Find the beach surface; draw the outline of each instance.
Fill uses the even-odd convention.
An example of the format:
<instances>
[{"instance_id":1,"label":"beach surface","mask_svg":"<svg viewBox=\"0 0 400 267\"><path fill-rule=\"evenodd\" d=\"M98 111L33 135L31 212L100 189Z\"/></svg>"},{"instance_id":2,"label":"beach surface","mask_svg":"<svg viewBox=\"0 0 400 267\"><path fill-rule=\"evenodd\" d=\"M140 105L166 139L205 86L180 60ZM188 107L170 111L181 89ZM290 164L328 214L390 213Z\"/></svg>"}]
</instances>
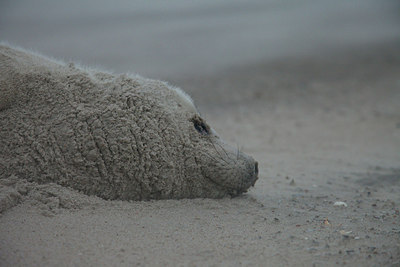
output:
<instances>
[{"instance_id":1,"label":"beach surface","mask_svg":"<svg viewBox=\"0 0 400 267\"><path fill-rule=\"evenodd\" d=\"M208 123L227 141L255 158L259 164L259 180L248 192L236 198L167 200L138 202L120 201L108 201L53 184L40 185L19 180L14 177L0 177L0 266L284 266L400 266L400 43L387 32L384 37L365 42L357 41L343 47L319 53L282 53L274 57L252 55L238 61L225 60L210 71L204 71L206 63L199 60L191 70L184 67L196 58L189 58L186 63L172 62L173 53L159 61L157 67L152 69L154 57L140 59L128 69L125 60L112 53L100 59L111 64L99 64L111 69L121 63L120 67L131 71L134 66L154 78L161 78L183 89L190 94ZM28 43L45 53L48 48L56 57L59 50L73 55L77 47L61 49L61 38L42 46L42 36L24 42L24 35L5 30L6 20L3 16L1 32L10 40L23 46ZM94 53L81 55L87 65L100 49L94 49ZM233 45L231 55L238 53ZM170 61L172 69L164 70ZM94 21L86 21L88 28Z\"/></svg>"},{"instance_id":2,"label":"beach surface","mask_svg":"<svg viewBox=\"0 0 400 267\"><path fill-rule=\"evenodd\" d=\"M223 137L259 161L260 177L254 188L240 197L215 200L207 199L136 202L107 201L52 184L48 185L22 184L22 193L16 198L15 206L4 211L0 216L0 262L2 266L73 265L170 265L282 265L325 266L339 264L374 266L397 265L400 259L400 82L400 51L393 46L375 47L372 53L357 52L339 55L333 59L289 59L228 70L213 77L187 77L174 81L192 94L204 116ZM13 182L12 178L2 184L2 193L11 196Z\"/></svg>"}]
</instances>

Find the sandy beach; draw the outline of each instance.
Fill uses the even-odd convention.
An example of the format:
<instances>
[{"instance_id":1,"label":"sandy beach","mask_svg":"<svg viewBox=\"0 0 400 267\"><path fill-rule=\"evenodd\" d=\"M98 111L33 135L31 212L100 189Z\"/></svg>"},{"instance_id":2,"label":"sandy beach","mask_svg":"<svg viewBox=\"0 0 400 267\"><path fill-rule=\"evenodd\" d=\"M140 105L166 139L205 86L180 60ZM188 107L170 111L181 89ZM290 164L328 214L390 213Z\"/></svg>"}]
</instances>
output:
<instances>
[{"instance_id":1,"label":"sandy beach","mask_svg":"<svg viewBox=\"0 0 400 267\"><path fill-rule=\"evenodd\" d=\"M172 81L192 94L204 116L215 129L230 142L257 159L260 167L260 177L254 188L238 198L216 200L206 199L135 202L107 201L52 184L38 185L25 182L14 204L0 215L0 261L2 266L75 265L167 266L216 265L234 266L249 265L278 265L317 266L338 265L393 266L399 264L400 256L399 218L400 192L400 112L400 51L397 43L368 48L364 51L350 51L331 58L294 58L228 70L209 77L186 77ZM13 197L9 192L17 184L10 179L2 179L2 196Z\"/></svg>"},{"instance_id":2,"label":"sandy beach","mask_svg":"<svg viewBox=\"0 0 400 267\"><path fill-rule=\"evenodd\" d=\"M307 23L300 24L296 9L290 9L292 28L283 23L279 12L267 20L264 13L270 10L270 5L258 4L238 12L246 5L238 4L230 9L214 7L212 2L207 2L201 13L191 14L190 8L175 1L169 13L147 8L142 16L130 16L130 10L111 5L93 10L82 7L81 14L74 17L75 24L67 24L72 15L48 5L48 12L41 11L42 7L22 2L18 4L3 4L3 15L0 19L0 35L11 42L62 59L79 61L87 65L95 65L120 72L131 71L166 80L188 92L209 124L227 141L255 158L259 164L259 179L250 191L236 198L167 200L135 202L123 201L108 201L54 184L35 184L12 177L0 177L0 266L343 266L400 266L400 43L393 33L398 32L398 19L387 23L374 17L377 9L360 9L360 24L379 21L381 25L360 31L357 24L343 36L327 24L318 24L319 5ZM328 17L349 22L354 17L350 11L348 16L338 8L328 8ZM274 30L276 20L283 25L274 36L259 37L264 29ZM307 34L313 24L321 27L308 44ZM189 12L181 22L175 12ZM103 33L110 33L106 21L114 26L109 39ZM319 46L322 39L331 45ZM197 28L201 19L208 22ZM141 34L146 28L151 35ZM232 19L231 14L244 16ZM102 19L106 13L110 20ZM232 21L239 21L229 28Z\"/></svg>"}]
</instances>

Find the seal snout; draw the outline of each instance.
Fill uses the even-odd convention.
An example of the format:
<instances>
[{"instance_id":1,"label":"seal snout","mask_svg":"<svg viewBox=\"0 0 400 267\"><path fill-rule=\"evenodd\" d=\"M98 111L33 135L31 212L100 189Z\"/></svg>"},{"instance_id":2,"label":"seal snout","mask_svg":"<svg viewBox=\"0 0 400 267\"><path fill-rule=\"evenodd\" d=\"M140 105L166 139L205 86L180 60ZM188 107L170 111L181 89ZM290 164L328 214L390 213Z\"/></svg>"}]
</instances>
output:
<instances>
[{"instance_id":1,"label":"seal snout","mask_svg":"<svg viewBox=\"0 0 400 267\"><path fill-rule=\"evenodd\" d=\"M248 188L255 185L255 184L258 179L259 170L258 166L258 162L253 159L254 158L249 157L249 161L247 166L248 173L246 177L246 187Z\"/></svg>"},{"instance_id":2,"label":"seal snout","mask_svg":"<svg viewBox=\"0 0 400 267\"><path fill-rule=\"evenodd\" d=\"M254 172L252 176L251 177L252 183L251 181L251 186L254 186L255 183L258 179L258 175L259 171L258 167L258 163L259 162L255 161L254 166Z\"/></svg>"}]
</instances>

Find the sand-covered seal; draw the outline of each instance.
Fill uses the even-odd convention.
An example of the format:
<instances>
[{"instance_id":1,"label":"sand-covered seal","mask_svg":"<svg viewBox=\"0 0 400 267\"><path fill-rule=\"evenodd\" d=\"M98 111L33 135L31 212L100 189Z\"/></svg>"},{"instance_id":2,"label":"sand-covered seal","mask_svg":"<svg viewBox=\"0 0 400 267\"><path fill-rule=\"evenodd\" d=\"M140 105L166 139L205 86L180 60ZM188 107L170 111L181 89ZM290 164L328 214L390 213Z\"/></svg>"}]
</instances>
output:
<instances>
[{"instance_id":1,"label":"sand-covered seal","mask_svg":"<svg viewBox=\"0 0 400 267\"><path fill-rule=\"evenodd\" d=\"M225 144L200 115L189 96L180 90L163 82L130 75L117 75L73 66L5 45L0 45L0 178L13 176L39 183L53 182L76 189L90 195L96 195L106 199L128 199L132 200L205 197L217 198L229 195L234 196L246 191L257 180L258 170L257 163L250 157Z\"/></svg>"}]
</instances>

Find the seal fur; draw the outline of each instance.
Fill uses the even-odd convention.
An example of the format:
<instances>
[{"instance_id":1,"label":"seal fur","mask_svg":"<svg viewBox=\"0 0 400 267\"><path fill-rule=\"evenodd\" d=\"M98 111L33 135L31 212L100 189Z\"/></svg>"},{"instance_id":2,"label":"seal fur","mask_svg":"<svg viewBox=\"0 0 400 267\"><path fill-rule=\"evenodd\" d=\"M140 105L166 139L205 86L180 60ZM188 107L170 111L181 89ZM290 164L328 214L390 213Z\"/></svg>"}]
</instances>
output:
<instances>
[{"instance_id":1,"label":"seal fur","mask_svg":"<svg viewBox=\"0 0 400 267\"><path fill-rule=\"evenodd\" d=\"M258 173L257 163L249 156L225 144L200 115L189 96L181 90L164 82L131 75L116 75L63 63L20 49L2 44L0 51L0 177L5 178L14 175L20 178L40 183L52 182L107 199L127 199L131 200L195 198L199 197L218 198L229 195L235 196L244 192L256 182Z\"/></svg>"}]
</instances>

